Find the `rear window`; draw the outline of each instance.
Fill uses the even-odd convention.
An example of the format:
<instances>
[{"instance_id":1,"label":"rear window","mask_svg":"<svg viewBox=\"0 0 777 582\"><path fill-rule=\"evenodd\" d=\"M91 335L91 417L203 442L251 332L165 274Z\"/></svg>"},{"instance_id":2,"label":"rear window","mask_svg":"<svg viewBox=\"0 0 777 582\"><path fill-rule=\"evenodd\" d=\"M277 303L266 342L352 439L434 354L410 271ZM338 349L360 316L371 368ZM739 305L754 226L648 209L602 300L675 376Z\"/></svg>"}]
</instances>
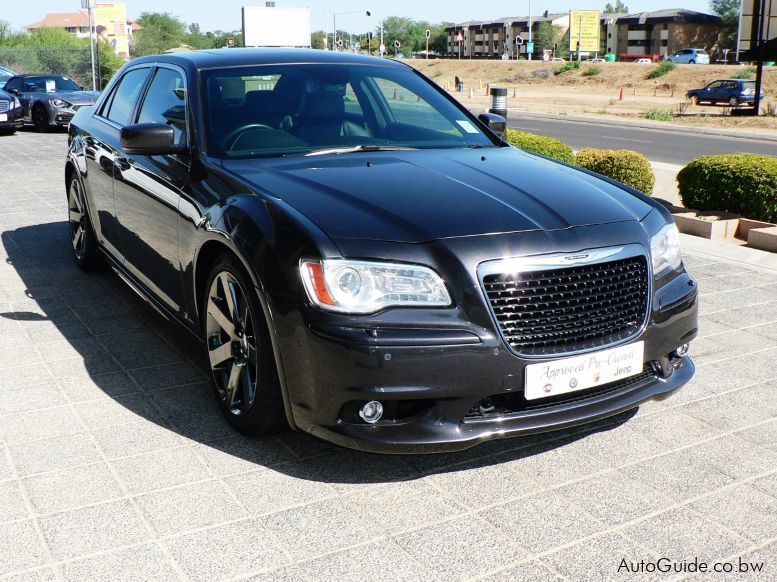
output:
<instances>
[{"instance_id":1,"label":"rear window","mask_svg":"<svg viewBox=\"0 0 777 582\"><path fill-rule=\"evenodd\" d=\"M748 89L752 91L755 91L755 85L756 85L755 81L744 81L743 83L743 87L744 89Z\"/></svg>"},{"instance_id":2,"label":"rear window","mask_svg":"<svg viewBox=\"0 0 777 582\"><path fill-rule=\"evenodd\" d=\"M701 49L697 49L696 52L698 54L707 54L705 50Z\"/></svg>"}]
</instances>

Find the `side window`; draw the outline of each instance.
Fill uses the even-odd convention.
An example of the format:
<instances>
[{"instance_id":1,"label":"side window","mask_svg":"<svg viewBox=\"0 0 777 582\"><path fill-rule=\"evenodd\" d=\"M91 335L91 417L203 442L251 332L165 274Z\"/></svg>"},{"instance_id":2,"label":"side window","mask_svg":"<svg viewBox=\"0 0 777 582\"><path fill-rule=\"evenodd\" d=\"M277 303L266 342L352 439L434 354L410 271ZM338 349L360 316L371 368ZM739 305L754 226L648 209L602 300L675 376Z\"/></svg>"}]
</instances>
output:
<instances>
[{"instance_id":1,"label":"side window","mask_svg":"<svg viewBox=\"0 0 777 582\"><path fill-rule=\"evenodd\" d=\"M421 97L409 89L390 80L376 77L375 80L378 90L382 93L386 103L397 122L426 129L445 132L450 131L452 125L441 113L431 106ZM476 134L477 130L473 129Z\"/></svg>"},{"instance_id":2,"label":"side window","mask_svg":"<svg viewBox=\"0 0 777 582\"><path fill-rule=\"evenodd\" d=\"M5 88L5 90L12 89L14 89L18 91L21 91L22 87L21 79L17 77L14 77L6 83Z\"/></svg>"},{"instance_id":3,"label":"side window","mask_svg":"<svg viewBox=\"0 0 777 582\"><path fill-rule=\"evenodd\" d=\"M170 69L160 68L156 72L141 107L139 116L138 123L153 123L169 125L174 129L175 145L186 144L186 95L184 82L180 73Z\"/></svg>"},{"instance_id":4,"label":"side window","mask_svg":"<svg viewBox=\"0 0 777 582\"><path fill-rule=\"evenodd\" d=\"M107 106L103 108L103 116L112 121L122 126L130 125L132 122L132 114L139 95L143 87L148 74L149 68L143 68L139 69L135 69L126 73L113 93Z\"/></svg>"}]
</instances>

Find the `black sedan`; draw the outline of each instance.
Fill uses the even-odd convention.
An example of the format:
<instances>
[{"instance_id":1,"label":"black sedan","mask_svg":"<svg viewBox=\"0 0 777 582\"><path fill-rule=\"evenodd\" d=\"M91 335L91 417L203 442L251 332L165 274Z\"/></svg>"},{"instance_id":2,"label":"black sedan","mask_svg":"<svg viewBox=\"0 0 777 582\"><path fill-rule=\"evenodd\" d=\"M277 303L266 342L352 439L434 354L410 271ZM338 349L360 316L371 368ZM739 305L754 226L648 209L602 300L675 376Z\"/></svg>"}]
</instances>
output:
<instances>
[{"instance_id":1,"label":"black sedan","mask_svg":"<svg viewBox=\"0 0 777 582\"><path fill-rule=\"evenodd\" d=\"M11 134L23 126L23 109L19 100L13 95L0 90L0 134Z\"/></svg>"},{"instance_id":2,"label":"black sedan","mask_svg":"<svg viewBox=\"0 0 777 582\"><path fill-rule=\"evenodd\" d=\"M463 449L485 440L563 428L603 418L671 394L694 375L687 345L697 333L697 288L683 265L672 215L648 197L606 178L512 148L498 137L505 120L487 114L475 117L413 68L389 60L321 51L267 49L227 49L141 58L122 68L95 106L81 109L70 124L66 176L71 246L78 265L89 270L103 261L161 313L199 338L212 369L216 398L228 421L241 432L265 435L289 426L346 446L380 452L422 452Z\"/></svg>"},{"instance_id":3,"label":"black sedan","mask_svg":"<svg viewBox=\"0 0 777 582\"><path fill-rule=\"evenodd\" d=\"M66 76L58 75L31 74L12 77L5 85L4 90L18 98L23 107L25 120L33 123L36 131L45 132L53 126L66 127L77 110L82 106L94 104L99 96L98 92L87 91Z\"/></svg>"}]
</instances>

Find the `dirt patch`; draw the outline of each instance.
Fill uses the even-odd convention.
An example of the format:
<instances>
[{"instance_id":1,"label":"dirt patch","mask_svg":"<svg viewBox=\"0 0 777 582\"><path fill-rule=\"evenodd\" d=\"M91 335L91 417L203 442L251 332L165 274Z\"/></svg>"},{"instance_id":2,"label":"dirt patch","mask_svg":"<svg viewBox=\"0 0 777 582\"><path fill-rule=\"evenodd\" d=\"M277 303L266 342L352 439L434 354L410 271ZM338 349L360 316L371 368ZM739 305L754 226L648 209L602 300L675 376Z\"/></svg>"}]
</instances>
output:
<instances>
[{"instance_id":1,"label":"dirt patch","mask_svg":"<svg viewBox=\"0 0 777 582\"><path fill-rule=\"evenodd\" d=\"M433 78L436 83L452 92L454 88L454 77L458 76L464 83L465 91L454 95L470 108L488 108L487 92L490 85L508 87L508 107L532 112L605 115L639 118L648 110L659 109L680 117L669 123L771 130L777 129L777 117L730 117L730 108L722 106L689 106L685 97L687 90L702 87L716 79L729 78L741 71L742 67L730 65L679 65L676 69L657 79L645 78L658 65L639 65L632 63L599 63L602 73L585 78L582 73L589 65L583 64L580 69L555 74L563 63L481 60L427 60L413 59L404 61ZM769 103L777 105L777 67L766 67L764 71L764 107Z\"/></svg>"}]
</instances>

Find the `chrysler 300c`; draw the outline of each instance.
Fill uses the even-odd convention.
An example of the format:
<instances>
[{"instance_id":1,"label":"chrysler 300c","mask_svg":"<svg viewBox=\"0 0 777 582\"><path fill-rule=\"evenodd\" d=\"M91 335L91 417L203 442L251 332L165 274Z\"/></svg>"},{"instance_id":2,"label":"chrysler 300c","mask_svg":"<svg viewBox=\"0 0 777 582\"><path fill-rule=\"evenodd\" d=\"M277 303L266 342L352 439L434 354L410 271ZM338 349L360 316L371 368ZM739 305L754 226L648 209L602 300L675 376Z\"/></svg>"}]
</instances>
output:
<instances>
[{"instance_id":1,"label":"chrysler 300c","mask_svg":"<svg viewBox=\"0 0 777 582\"><path fill-rule=\"evenodd\" d=\"M212 372L215 397L227 420L241 433L268 434L288 426L349 447L379 452L423 452L464 449L485 440L559 429L610 416L672 393L694 375L687 346L697 333L697 288L682 262L677 231L667 210L645 195L606 178L513 148L500 138L505 120L489 114L474 116L417 71L391 60L321 51L234 49L139 58L122 68L94 106L80 109L70 125L66 178L70 239L77 264L87 270L105 262L162 314L199 338Z\"/></svg>"}]
</instances>

